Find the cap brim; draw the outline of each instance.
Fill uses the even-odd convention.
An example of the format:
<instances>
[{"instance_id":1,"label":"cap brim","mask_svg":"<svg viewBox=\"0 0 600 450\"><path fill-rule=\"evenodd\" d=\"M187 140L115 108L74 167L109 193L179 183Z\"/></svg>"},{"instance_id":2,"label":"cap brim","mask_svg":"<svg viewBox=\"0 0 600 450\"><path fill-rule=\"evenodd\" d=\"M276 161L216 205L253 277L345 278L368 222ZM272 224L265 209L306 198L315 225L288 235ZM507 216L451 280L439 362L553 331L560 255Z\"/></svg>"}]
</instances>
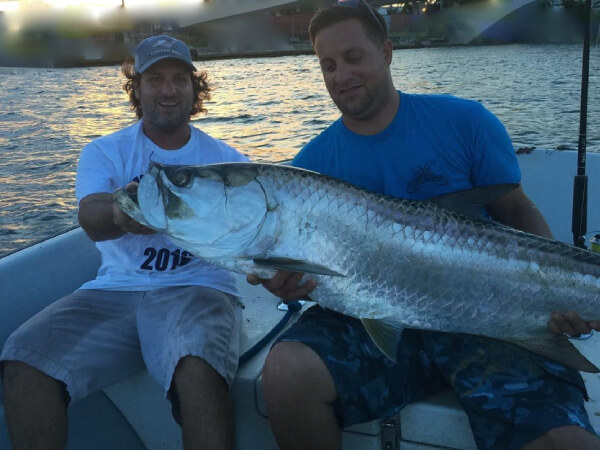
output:
<instances>
[{"instance_id":1,"label":"cap brim","mask_svg":"<svg viewBox=\"0 0 600 450\"><path fill-rule=\"evenodd\" d=\"M162 55L145 62L146 63L138 67L134 67L135 73L142 73L144 72L153 65L162 60L171 59L182 63L187 66L190 71L196 72L198 70L194 65L187 61L183 59L175 57L171 55Z\"/></svg>"}]
</instances>

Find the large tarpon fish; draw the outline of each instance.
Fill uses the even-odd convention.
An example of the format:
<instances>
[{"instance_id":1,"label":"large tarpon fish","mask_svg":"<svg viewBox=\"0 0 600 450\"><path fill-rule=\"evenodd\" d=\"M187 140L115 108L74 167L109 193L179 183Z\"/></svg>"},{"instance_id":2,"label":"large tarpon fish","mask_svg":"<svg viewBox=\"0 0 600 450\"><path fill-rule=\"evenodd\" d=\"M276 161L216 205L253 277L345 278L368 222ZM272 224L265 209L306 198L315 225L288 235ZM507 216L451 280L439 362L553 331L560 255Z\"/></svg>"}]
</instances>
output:
<instances>
[{"instance_id":1,"label":"large tarpon fish","mask_svg":"<svg viewBox=\"0 0 600 450\"><path fill-rule=\"evenodd\" d=\"M546 326L552 311L575 311L585 318L598 318L600 311L600 255L480 219L483 206L517 186L499 185L448 194L432 201L412 201L375 194L327 176L289 166L245 163L227 163L203 166L165 166L153 164L141 180L136 196L120 189L113 196L121 209L137 221L166 235L177 245L208 262L241 273L255 273L269 277L277 268L307 273L319 282L310 297L322 306L362 320L371 336L384 353L393 358L401 331L404 327L482 335L511 342L571 367L590 372L600 371L574 348L566 337L553 337Z\"/></svg>"}]
</instances>

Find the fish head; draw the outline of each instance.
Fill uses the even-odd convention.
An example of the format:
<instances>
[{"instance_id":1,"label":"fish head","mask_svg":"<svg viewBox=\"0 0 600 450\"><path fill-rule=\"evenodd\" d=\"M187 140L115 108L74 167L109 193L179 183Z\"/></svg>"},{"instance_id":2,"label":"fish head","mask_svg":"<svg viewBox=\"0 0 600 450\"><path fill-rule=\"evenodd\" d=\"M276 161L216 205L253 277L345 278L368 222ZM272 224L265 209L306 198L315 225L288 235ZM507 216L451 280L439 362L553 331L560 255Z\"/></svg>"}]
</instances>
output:
<instances>
[{"instance_id":1,"label":"fish head","mask_svg":"<svg viewBox=\"0 0 600 450\"><path fill-rule=\"evenodd\" d=\"M246 254L250 245L263 228L269 211L268 200L251 164L233 163L196 166L174 166L152 163L148 171L141 179L137 193L137 207L147 226L166 235L183 247L202 257L242 256Z\"/></svg>"}]
</instances>

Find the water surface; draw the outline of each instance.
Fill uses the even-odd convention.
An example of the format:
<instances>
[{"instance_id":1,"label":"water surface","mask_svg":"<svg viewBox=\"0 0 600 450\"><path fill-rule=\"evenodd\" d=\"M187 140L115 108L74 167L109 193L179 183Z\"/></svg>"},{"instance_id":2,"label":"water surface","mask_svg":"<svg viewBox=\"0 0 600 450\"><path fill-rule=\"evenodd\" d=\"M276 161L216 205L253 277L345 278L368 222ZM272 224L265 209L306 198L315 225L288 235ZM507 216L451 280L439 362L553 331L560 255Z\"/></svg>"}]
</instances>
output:
<instances>
[{"instance_id":1,"label":"water surface","mask_svg":"<svg viewBox=\"0 0 600 450\"><path fill-rule=\"evenodd\" d=\"M74 198L74 183L77 160L81 148L92 139L131 124L136 119L121 87L124 79L118 66L64 69L38 69L0 68L0 256L76 225L76 204ZM396 50L391 71L397 87L407 92L452 94L480 101L501 119L517 147L577 148L579 121L582 49L580 45L511 45L507 46L458 47ZM338 117L338 112L325 91L315 55L223 60L197 63L197 67L207 70L214 89L212 99L206 105L209 113L193 119L194 125L237 148L255 161L278 161L291 158L303 145ZM600 152L600 126L599 47L592 47L589 96L588 150Z\"/></svg>"}]
</instances>

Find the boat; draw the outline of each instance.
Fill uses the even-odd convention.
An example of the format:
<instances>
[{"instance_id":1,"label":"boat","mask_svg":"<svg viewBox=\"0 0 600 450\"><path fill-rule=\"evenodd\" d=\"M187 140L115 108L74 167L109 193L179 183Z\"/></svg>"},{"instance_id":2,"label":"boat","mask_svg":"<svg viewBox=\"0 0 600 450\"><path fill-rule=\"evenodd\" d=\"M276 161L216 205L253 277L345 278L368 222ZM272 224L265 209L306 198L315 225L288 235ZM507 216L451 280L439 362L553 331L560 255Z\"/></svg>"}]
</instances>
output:
<instances>
[{"instance_id":1,"label":"boat","mask_svg":"<svg viewBox=\"0 0 600 450\"><path fill-rule=\"evenodd\" d=\"M168 450L181 448L180 430L171 417L170 406L161 389L145 371L69 406L69 433L67 450ZM80 228L76 228L8 255L0 259L0 279L2 283L0 294L0 346L8 335L24 321L50 303L77 288L85 281L94 278L101 259L94 244ZM239 369L232 388L236 419L236 450L277 450L276 444L270 430L261 387L261 369L278 328L289 326L300 314L278 310L278 299L259 286L250 286L241 274L237 280L245 307L243 314L242 351L246 356ZM466 414L451 391L446 391L406 407L396 416L349 427L343 431L343 450L407 449L476 449ZM516 150L523 175L523 187L545 216L557 240L572 243L571 222L573 182L578 154L574 151L526 148ZM600 431L600 374L584 374L590 397L586 407L593 426ZM589 181L589 195L591 208L588 213L589 235L600 234L600 208L594 208L600 198L600 178L592 176ZM600 336L573 342L596 365L600 364ZM0 402L0 449L10 449L4 418L4 412ZM589 173L600 174L600 153L588 153L587 166Z\"/></svg>"}]
</instances>

